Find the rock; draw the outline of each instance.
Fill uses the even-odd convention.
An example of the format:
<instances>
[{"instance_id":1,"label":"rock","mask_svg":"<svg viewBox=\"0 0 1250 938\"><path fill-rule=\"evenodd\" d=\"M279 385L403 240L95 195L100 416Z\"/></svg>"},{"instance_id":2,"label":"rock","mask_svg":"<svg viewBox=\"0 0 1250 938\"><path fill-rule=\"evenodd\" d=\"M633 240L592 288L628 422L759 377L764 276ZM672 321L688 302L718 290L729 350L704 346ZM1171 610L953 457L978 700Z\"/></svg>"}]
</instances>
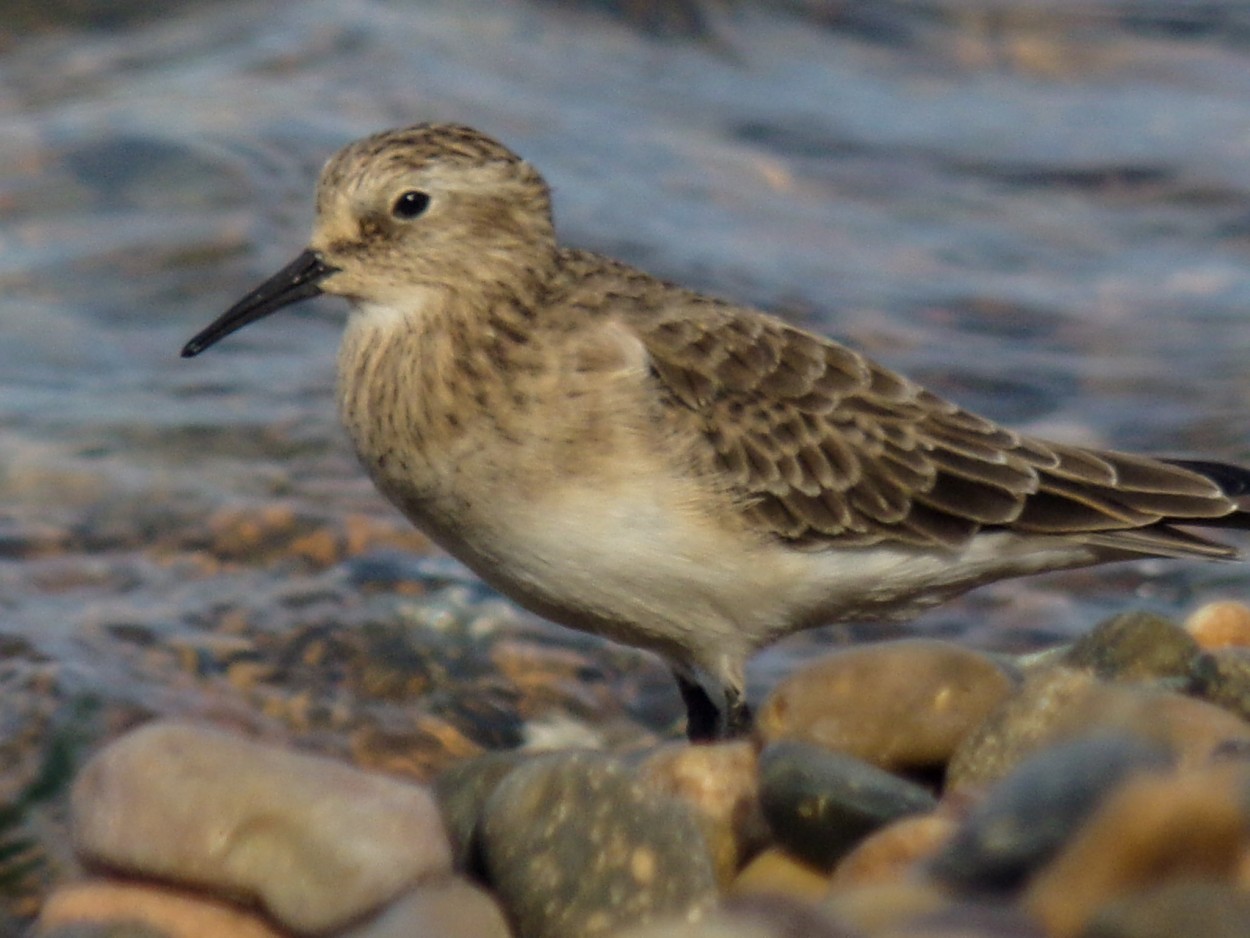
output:
<instances>
[{"instance_id":1,"label":"rock","mask_svg":"<svg viewBox=\"0 0 1250 938\"><path fill-rule=\"evenodd\" d=\"M1222 601L1209 603L1201 607L1189 616L1184 626L1200 647L1206 650L1250 646L1250 607L1240 602Z\"/></svg>"},{"instance_id":2,"label":"rock","mask_svg":"<svg viewBox=\"0 0 1250 938\"><path fill-rule=\"evenodd\" d=\"M1240 889L1227 883L1199 878L1177 878L1167 882L1158 888L1132 894L1106 904L1098 910L1080 934L1081 938L1174 938L1191 935L1207 938L1244 938L1250 934L1250 896Z\"/></svg>"},{"instance_id":3,"label":"rock","mask_svg":"<svg viewBox=\"0 0 1250 938\"><path fill-rule=\"evenodd\" d=\"M756 751L748 740L715 744L693 745L676 743L659 748L642 761L638 769L640 780L649 788L680 799L692 807L705 835L720 885L728 886L746 859L761 848L768 840L769 832L759 804Z\"/></svg>"},{"instance_id":4,"label":"rock","mask_svg":"<svg viewBox=\"0 0 1250 938\"><path fill-rule=\"evenodd\" d=\"M1151 613L1135 611L1120 614L1103 621L1076 641L1063 656L1062 663L1070 667L1087 670L1104 679L1120 681L1137 681L1164 678L1176 680L1178 689L1183 689L1188 683L1191 669L1201 650L1194 638L1182 628L1169 620Z\"/></svg>"},{"instance_id":5,"label":"rock","mask_svg":"<svg viewBox=\"0 0 1250 938\"><path fill-rule=\"evenodd\" d=\"M935 812L901 818L870 834L837 863L828 885L833 892L872 883L899 881L913 872L919 864L933 856L951 839L957 828L955 820L943 814Z\"/></svg>"},{"instance_id":6,"label":"rock","mask_svg":"<svg viewBox=\"0 0 1250 938\"><path fill-rule=\"evenodd\" d=\"M1050 746L1027 759L976 806L930 866L930 873L943 882L964 891L982 893L1015 889L1052 856L1107 795L1126 778L1140 771L1163 771L1172 765L1171 753L1161 745L1131 736L1098 734Z\"/></svg>"},{"instance_id":7,"label":"rock","mask_svg":"<svg viewBox=\"0 0 1250 938\"><path fill-rule=\"evenodd\" d=\"M290 938L277 930L256 913L208 896L158 885L99 879L59 887L45 901L34 931L39 938L72 934L69 929L85 929L81 934L112 938L146 938L150 935L172 938Z\"/></svg>"},{"instance_id":8,"label":"rock","mask_svg":"<svg viewBox=\"0 0 1250 938\"><path fill-rule=\"evenodd\" d=\"M478 832L488 877L521 938L581 938L668 917L696 915L712 903L716 893L715 875L699 824L689 806L645 787L619 760L596 752L564 752L539 757L513 771L498 785L486 804Z\"/></svg>"},{"instance_id":9,"label":"rock","mask_svg":"<svg viewBox=\"0 0 1250 938\"><path fill-rule=\"evenodd\" d=\"M826 871L859 840L895 818L931 810L936 802L932 794L922 787L851 756L796 742L783 741L770 745L760 755L760 800L763 812L778 842L798 857Z\"/></svg>"},{"instance_id":10,"label":"rock","mask_svg":"<svg viewBox=\"0 0 1250 938\"><path fill-rule=\"evenodd\" d=\"M1250 768L1237 764L1227 764L1161 775L1145 775L1130 779L1112 793L1048 865L1033 878L1022 901L1056 938L1078 935L1104 904L1162 884L1165 878L1180 876L1203 877L1231 882L1242 859L1250 826L1245 798L1250 782Z\"/></svg>"},{"instance_id":11,"label":"rock","mask_svg":"<svg viewBox=\"0 0 1250 938\"><path fill-rule=\"evenodd\" d=\"M806 666L785 679L766 700L757 717L756 733L765 744L783 740L794 740L845 753L887 769L942 767L961 740L1012 692L1013 682L989 656L941 641L914 639L844 649Z\"/></svg>"},{"instance_id":12,"label":"rock","mask_svg":"<svg viewBox=\"0 0 1250 938\"><path fill-rule=\"evenodd\" d=\"M446 873L450 867L450 847L433 799L424 788L365 773L338 762L262 745L201 726L170 721L150 724L112 743L92 758L75 783L70 800L75 842L82 856L105 867L255 898L279 921L298 931L328 931L381 907L422 877Z\"/></svg>"},{"instance_id":13,"label":"rock","mask_svg":"<svg viewBox=\"0 0 1250 938\"><path fill-rule=\"evenodd\" d=\"M334 938L412 938L416 936L437 936L441 938L511 938L512 934L495 899L487 892L458 877L447 877L421 883L397 900L383 912L367 923L338 934Z\"/></svg>"},{"instance_id":14,"label":"rock","mask_svg":"<svg viewBox=\"0 0 1250 938\"><path fill-rule=\"evenodd\" d=\"M1086 672L1050 665L1028 676L1022 687L965 740L952 759L947 771L947 790L988 784L1006 776L1026 757L1044 747L1075 736L1099 732L1135 735L1167 746L1181 765L1203 765L1220 747L1250 739L1250 724L1219 707L1172 692L1141 686L1104 683Z\"/></svg>"},{"instance_id":15,"label":"rock","mask_svg":"<svg viewBox=\"0 0 1250 938\"><path fill-rule=\"evenodd\" d=\"M482 870L476 835L477 828L484 805L501 780L518 766L534 758L534 753L518 750L505 750L486 754L459 762L442 772L434 779L433 790L452 845L455 868L478 875Z\"/></svg>"},{"instance_id":16,"label":"rock","mask_svg":"<svg viewBox=\"0 0 1250 938\"><path fill-rule=\"evenodd\" d=\"M861 934L848 929L818 906L778 896L751 896L728 901L722 909L694 920L671 919L613 934L612 938L861 938Z\"/></svg>"},{"instance_id":17,"label":"rock","mask_svg":"<svg viewBox=\"0 0 1250 938\"><path fill-rule=\"evenodd\" d=\"M1243 719L1250 719L1250 648L1230 647L1206 654L1201 666L1197 668L1192 691L1198 697L1235 714Z\"/></svg>"},{"instance_id":18,"label":"rock","mask_svg":"<svg viewBox=\"0 0 1250 938\"><path fill-rule=\"evenodd\" d=\"M816 900L825 896L829 888L829 879L826 873L775 846L764 850L751 860L729 887L728 894L732 896L765 895L779 895L799 899Z\"/></svg>"}]
</instances>

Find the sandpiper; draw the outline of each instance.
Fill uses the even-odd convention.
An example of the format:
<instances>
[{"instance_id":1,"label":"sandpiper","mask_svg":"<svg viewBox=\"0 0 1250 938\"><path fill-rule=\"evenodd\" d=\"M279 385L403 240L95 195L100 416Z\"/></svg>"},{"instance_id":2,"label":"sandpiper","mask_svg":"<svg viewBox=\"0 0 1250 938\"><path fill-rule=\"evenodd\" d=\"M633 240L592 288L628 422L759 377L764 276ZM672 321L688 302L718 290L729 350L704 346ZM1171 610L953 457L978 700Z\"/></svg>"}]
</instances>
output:
<instances>
[{"instance_id":1,"label":"sandpiper","mask_svg":"<svg viewBox=\"0 0 1250 938\"><path fill-rule=\"evenodd\" d=\"M749 725L743 670L752 652L789 633L835 621L899 619L978 585L1002 578L1142 557L1233 558L1236 550L1186 529L1195 526L1250 528L1237 497L1250 491L1250 470L1218 463L1157 459L1030 439L958 407L850 349L762 312L683 289L609 258L558 244L546 182L533 167L492 138L462 125L422 124L366 137L333 155L319 177L314 231L307 249L186 344L181 354L192 357L234 331L289 304L323 293L345 297L350 305L338 363L338 409L359 457L380 491L435 541L521 605L557 623L658 652L669 661L682 691L692 740L739 733Z\"/></svg>"}]
</instances>

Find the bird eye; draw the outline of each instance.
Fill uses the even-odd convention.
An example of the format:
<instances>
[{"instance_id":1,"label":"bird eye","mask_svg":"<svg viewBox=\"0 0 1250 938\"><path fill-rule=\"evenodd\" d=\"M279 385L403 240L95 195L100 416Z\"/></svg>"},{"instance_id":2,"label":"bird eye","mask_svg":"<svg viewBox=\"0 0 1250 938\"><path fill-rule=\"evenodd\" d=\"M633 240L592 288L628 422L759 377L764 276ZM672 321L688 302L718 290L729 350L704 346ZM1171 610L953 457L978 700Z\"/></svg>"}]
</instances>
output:
<instances>
[{"instance_id":1,"label":"bird eye","mask_svg":"<svg viewBox=\"0 0 1250 938\"><path fill-rule=\"evenodd\" d=\"M403 193L397 198L392 207L392 215L398 219L409 220L417 217L425 211L431 200L427 193L416 190L410 190Z\"/></svg>"}]
</instances>

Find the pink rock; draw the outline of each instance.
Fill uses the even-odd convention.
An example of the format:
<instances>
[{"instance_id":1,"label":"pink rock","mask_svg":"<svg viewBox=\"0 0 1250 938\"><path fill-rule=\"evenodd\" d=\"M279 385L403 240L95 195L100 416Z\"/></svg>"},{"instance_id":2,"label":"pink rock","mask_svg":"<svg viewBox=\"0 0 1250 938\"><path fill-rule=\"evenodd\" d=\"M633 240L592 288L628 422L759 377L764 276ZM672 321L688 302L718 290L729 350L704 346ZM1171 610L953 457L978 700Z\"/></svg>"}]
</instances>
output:
<instances>
[{"instance_id":1,"label":"pink rock","mask_svg":"<svg viewBox=\"0 0 1250 938\"><path fill-rule=\"evenodd\" d=\"M280 922L301 932L327 932L378 909L424 877L450 871L450 849L435 802L424 788L363 772L341 763L260 744L205 727L171 721L150 724L107 746L88 763L73 787L71 806L75 843L82 856L114 869L256 899Z\"/></svg>"}]
</instances>

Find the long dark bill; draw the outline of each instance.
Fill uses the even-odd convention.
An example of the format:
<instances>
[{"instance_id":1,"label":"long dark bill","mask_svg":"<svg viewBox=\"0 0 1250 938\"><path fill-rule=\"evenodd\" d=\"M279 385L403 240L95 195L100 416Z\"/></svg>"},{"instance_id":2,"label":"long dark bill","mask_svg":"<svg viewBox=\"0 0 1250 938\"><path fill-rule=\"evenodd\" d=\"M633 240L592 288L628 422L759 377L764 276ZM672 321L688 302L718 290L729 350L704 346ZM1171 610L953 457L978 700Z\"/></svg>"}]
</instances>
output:
<instances>
[{"instance_id":1,"label":"long dark bill","mask_svg":"<svg viewBox=\"0 0 1250 938\"><path fill-rule=\"evenodd\" d=\"M210 325L195 336L183 348L180 356L187 358L195 356L228 335L286 306L314 296L321 292L320 281L338 269L325 264L319 255L311 250L306 250L293 261L249 293Z\"/></svg>"}]
</instances>

